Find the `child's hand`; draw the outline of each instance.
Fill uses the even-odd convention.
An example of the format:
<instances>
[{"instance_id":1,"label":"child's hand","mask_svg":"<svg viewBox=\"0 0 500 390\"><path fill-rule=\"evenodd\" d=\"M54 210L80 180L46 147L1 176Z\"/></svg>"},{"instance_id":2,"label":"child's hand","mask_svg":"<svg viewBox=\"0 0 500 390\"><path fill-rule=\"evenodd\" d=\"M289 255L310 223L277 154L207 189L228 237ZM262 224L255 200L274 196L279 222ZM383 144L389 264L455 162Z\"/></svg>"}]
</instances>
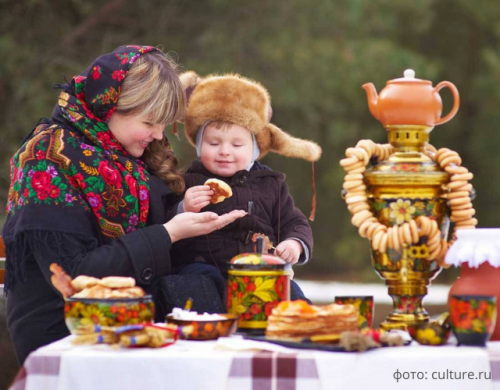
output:
<instances>
[{"instance_id":1,"label":"child's hand","mask_svg":"<svg viewBox=\"0 0 500 390\"><path fill-rule=\"evenodd\" d=\"M276 254L288 263L294 264L298 262L300 256L303 251L303 248L300 242L296 240L291 239L283 241L277 246L275 250Z\"/></svg>"},{"instance_id":2,"label":"child's hand","mask_svg":"<svg viewBox=\"0 0 500 390\"><path fill-rule=\"evenodd\" d=\"M201 185L203 186L195 186L188 189L184 195L183 206L185 212L198 212L204 207L210 204L211 195L213 195L213 191L211 190L209 186Z\"/></svg>"}]
</instances>

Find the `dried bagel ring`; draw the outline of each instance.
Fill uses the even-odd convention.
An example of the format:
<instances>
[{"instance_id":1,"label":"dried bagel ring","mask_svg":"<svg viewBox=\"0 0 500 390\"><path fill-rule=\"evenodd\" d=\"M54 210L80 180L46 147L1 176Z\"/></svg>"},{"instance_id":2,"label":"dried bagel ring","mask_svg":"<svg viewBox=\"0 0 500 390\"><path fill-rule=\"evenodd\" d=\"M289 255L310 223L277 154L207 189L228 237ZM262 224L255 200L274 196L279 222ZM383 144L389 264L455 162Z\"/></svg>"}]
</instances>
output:
<instances>
[{"instance_id":1,"label":"dried bagel ring","mask_svg":"<svg viewBox=\"0 0 500 390\"><path fill-rule=\"evenodd\" d=\"M447 157L440 162L440 165L443 167L450 164L460 165L462 161L460 157L457 155L453 156L451 156Z\"/></svg>"},{"instance_id":2,"label":"dried bagel ring","mask_svg":"<svg viewBox=\"0 0 500 390\"><path fill-rule=\"evenodd\" d=\"M352 171L356 170L360 168L366 169L364 164L363 161L359 161L359 160L354 164L352 164L348 166L344 167L344 170L348 172L349 173Z\"/></svg>"},{"instance_id":3,"label":"dried bagel ring","mask_svg":"<svg viewBox=\"0 0 500 390\"><path fill-rule=\"evenodd\" d=\"M431 228L428 235L430 236L428 237L432 237L439 233L439 229L437 223L435 220L430 220L431 226Z\"/></svg>"},{"instance_id":4,"label":"dried bagel ring","mask_svg":"<svg viewBox=\"0 0 500 390\"><path fill-rule=\"evenodd\" d=\"M467 168L462 166L450 165L449 165L444 168L447 173L452 174L461 174L469 172Z\"/></svg>"},{"instance_id":5,"label":"dried bagel ring","mask_svg":"<svg viewBox=\"0 0 500 390\"><path fill-rule=\"evenodd\" d=\"M389 229L388 227L387 234L388 239L387 241L387 245L389 248L393 248L394 247L393 240L393 229L391 226Z\"/></svg>"},{"instance_id":6,"label":"dried bagel ring","mask_svg":"<svg viewBox=\"0 0 500 390\"><path fill-rule=\"evenodd\" d=\"M367 197L366 195L362 196L358 196L347 199L346 198L346 203L349 204L353 204L359 202L366 202L368 198Z\"/></svg>"},{"instance_id":7,"label":"dried bagel ring","mask_svg":"<svg viewBox=\"0 0 500 390\"><path fill-rule=\"evenodd\" d=\"M362 222L369 218L373 217L373 215L370 211L366 210L362 210L361 212L357 213L351 218L351 222L354 226L359 227Z\"/></svg>"},{"instance_id":8,"label":"dried bagel ring","mask_svg":"<svg viewBox=\"0 0 500 390\"><path fill-rule=\"evenodd\" d=\"M397 251L400 249L400 244L398 234L399 229L397 224L392 227L392 244L393 249Z\"/></svg>"},{"instance_id":9,"label":"dried bagel ring","mask_svg":"<svg viewBox=\"0 0 500 390\"><path fill-rule=\"evenodd\" d=\"M356 180L354 181L344 181L343 186L343 188L348 190L356 187L364 185L363 181L361 180Z\"/></svg>"},{"instance_id":10,"label":"dried bagel ring","mask_svg":"<svg viewBox=\"0 0 500 390\"><path fill-rule=\"evenodd\" d=\"M365 221L360 224L358 231L359 235L364 238L367 238L367 229L373 224L377 222L377 219L374 217L372 217L365 220Z\"/></svg>"},{"instance_id":11,"label":"dried bagel ring","mask_svg":"<svg viewBox=\"0 0 500 390\"><path fill-rule=\"evenodd\" d=\"M344 181L352 181L359 180L363 181L364 180L364 176L361 174L352 174L350 173L344 177Z\"/></svg>"},{"instance_id":12,"label":"dried bagel ring","mask_svg":"<svg viewBox=\"0 0 500 390\"><path fill-rule=\"evenodd\" d=\"M436 151L435 159L438 160L440 159L443 154L447 152L451 152L451 150L447 148L440 148L440 149Z\"/></svg>"},{"instance_id":13,"label":"dried bagel ring","mask_svg":"<svg viewBox=\"0 0 500 390\"><path fill-rule=\"evenodd\" d=\"M451 201L453 199L464 197L465 197L469 198L470 194L468 191L454 191L447 194L447 199Z\"/></svg>"},{"instance_id":14,"label":"dried bagel ring","mask_svg":"<svg viewBox=\"0 0 500 390\"><path fill-rule=\"evenodd\" d=\"M340 165L345 168L345 167L350 166L356 163L358 163L359 160L355 157L347 157L349 158L345 158L341 160L340 161Z\"/></svg>"},{"instance_id":15,"label":"dried bagel ring","mask_svg":"<svg viewBox=\"0 0 500 390\"><path fill-rule=\"evenodd\" d=\"M411 231L409 223L405 223L401 226L400 230L402 233L403 238L402 241L403 242L409 245L412 244L413 240L412 238Z\"/></svg>"},{"instance_id":16,"label":"dried bagel ring","mask_svg":"<svg viewBox=\"0 0 500 390\"><path fill-rule=\"evenodd\" d=\"M380 231L373 237L372 244L372 246L373 250L378 250L380 247L380 245L384 232Z\"/></svg>"},{"instance_id":17,"label":"dried bagel ring","mask_svg":"<svg viewBox=\"0 0 500 390\"><path fill-rule=\"evenodd\" d=\"M364 202L359 202L348 206L348 208L352 215L353 215L363 210L370 210L370 208L368 204Z\"/></svg>"},{"instance_id":18,"label":"dried bagel ring","mask_svg":"<svg viewBox=\"0 0 500 390\"><path fill-rule=\"evenodd\" d=\"M429 233L431 228L430 220L426 217L425 217L422 216L417 218L416 222L420 229L419 235L422 237L423 236L428 236Z\"/></svg>"},{"instance_id":19,"label":"dried bagel ring","mask_svg":"<svg viewBox=\"0 0 500 390\"><path fill-rule=\"evenodd\" d=\"M459 205L455 205L451 206L451 208L452 214L454 210L455 211L464 210L473 208L473 204L469 201L470 202Z\"/></svg>"},{"instance_id":20,"label":"dried bagel ring","mask_svg":"<svg viewBox=\"0 0 500 390\"><path fill-rule=\"evenodd\" d=\"M409 224L412 237L412 241L414 244L418 243L420 239L418 231L418 229L416 221L412 219L413 220L410 220Z\"/></svg>"},{"instance_id":21,"label":"dried bagel ring","mask_svg":"<svg viewBox=\"0 0 500 390\"><path fill-rule=\"evenodd\" d=\"M376 147L375 143L373 141L369 140L361 140L357 143L356 147L365 149L365 150L369 156L371 156L375 153Z\"/></svg>"},{"instance_id":22,"label":"dried bagel ring","mask_svg":"<svg viewBox=\"0 0 500 390\"><path fill-rule=\"evenodd\" d=\"M449 201L450 207L458 207L465 204L470 203L470 198L468 197L462 197L458 198L452 199Z\"/></svg>"},{"instance_id":23,"label":"dried bagel ring","mask_svg":"<svg viewBox=\"0 0 500 390\"><path fill-rule=\"evenodd\" d=\"M453 175L450 180L453 181L467 181L472 180L474 176L471 172L466 172L468 173L457 174Z\"/></svg>"},{"instance_id":24,"label":"dried bagel ring","mask_svg":"<svg viewBox=\"0 0 500 390\"><path fill-rule=\"evenodd\" d=\"M365 166L363 164L363 166L348 170L348 173L351 174L361 174L365 172L366 170Z\"/></svg>"},{"instance_id":25,"label":"dried bagel ring","mask_svg":"<svg viewBox=\"0 0 500 390\"><path fill-rule=\"evenodd\" d=\"M374 233L378 230L376 229L382 224L380 224L377 219L376 222L370 225L367 230L366 232L366 236L367 234L368 238L370 238L374 237Z\"/></svg>"},{"instance_id":26,"label":"dried bagel ring","mask_svg":"<svg viewBox=\"0 0 500 390\"><path fill-rule=\"evenodd\" d=\"M466 181L453 181L448 183L447 186L450 190L456 189L467 185L469 183Z\"/></svg>"},{"instance_id":27,"label":"dried bagel ring","mask_svg":"<svg viewBox=\"0 0 500 390\"><path fill-rule=\"evenodd\" d=\"M386 233L384 233L384 234L381 241L379 248L379 252L384 253L386 253L387 247L388 234Z\"/></svg>"}]
</instances>

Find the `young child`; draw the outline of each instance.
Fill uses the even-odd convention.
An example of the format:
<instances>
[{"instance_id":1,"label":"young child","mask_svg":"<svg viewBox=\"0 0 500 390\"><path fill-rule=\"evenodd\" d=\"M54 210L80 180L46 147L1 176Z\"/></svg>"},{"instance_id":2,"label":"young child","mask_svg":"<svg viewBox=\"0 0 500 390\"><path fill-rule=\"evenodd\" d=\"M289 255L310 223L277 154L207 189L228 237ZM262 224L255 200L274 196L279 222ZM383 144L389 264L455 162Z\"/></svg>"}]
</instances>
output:
<instances>
[{"instance_id":1,"label":"young child","mask_svg":"<svg viewBox=\"0 0 500 390\"><path fill-rule=\"evenodd\" d=\"M313 142L294 138L270 123L272 112L268 91L257 82L237 75L211 76L200 78L194 71L180 75L188 100L188 107L184 121L186 137L196 147L199 160L194 161L184 176L187 190L183 199L174 211L178 213L187 212L211 211L222 214L235 209L244 209L248 214L236 221L208 235L182 240L174 244L171 254L174 269L181 273L198 265L203 269L199 263L212 265L218 268L227 280L227 264L236 254L253 251L252 235L259 232L268 236L275 248L275 253L290 264L304 264L311 258L313 246L312 231L305 216L295 206L282 173L275 172L257 161L271 151L289 157L302 158L312 162L320 158L321 148ZM210 204L212 192L204 183L212 177L221 180L230 185L233 195L220 203ZM291 287L292 299L304 296L293 280Z\"/></svg>"}]
</instances>

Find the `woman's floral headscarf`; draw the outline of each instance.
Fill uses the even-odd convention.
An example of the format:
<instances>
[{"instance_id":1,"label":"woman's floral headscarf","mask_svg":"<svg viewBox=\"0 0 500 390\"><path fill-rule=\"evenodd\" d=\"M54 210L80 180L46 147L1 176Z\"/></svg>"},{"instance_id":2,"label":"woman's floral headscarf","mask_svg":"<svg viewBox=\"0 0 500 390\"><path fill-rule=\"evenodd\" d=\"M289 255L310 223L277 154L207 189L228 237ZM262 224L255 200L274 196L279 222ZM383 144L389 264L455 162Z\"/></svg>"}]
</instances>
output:
<instances>
[{"instance_id":1,"label":"woman's floral headscarf","mask_svg":"<svg viewBox=\"0 0 500 390\"><path fill-rule=\"evenodd\" d=\"M11 180L7 208L7 223L14 228L4 229L4 234L13 235L30 226L35 226L40 229L55 229L71 233L78 225L77 221L81 211L88 215L90 210L95 217L105 242L145 226L149 207L149 175L142 161L129 155L114 137L106 124L116 108L123 82L135 61L142 55L159 50L148 46L121 46L111 53L101 56L82 74L74 77L61 93L50 122L38 125L11 160Z\"/></svg>"}]
</instances>

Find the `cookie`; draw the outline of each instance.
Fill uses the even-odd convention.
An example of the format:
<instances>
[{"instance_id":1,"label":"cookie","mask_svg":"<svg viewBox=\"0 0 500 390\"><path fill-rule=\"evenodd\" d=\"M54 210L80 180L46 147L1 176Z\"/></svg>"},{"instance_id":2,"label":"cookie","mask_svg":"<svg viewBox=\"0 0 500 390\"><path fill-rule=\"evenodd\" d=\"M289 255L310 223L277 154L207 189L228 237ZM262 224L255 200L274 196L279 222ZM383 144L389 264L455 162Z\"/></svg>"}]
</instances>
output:
<instances>
[{"instance_id":1,"label":"cookie","mask_svg":"<svg viewBox=\"0 0 500 390\"><path fill-rule=\"evenodd\" d=\"M71 284L76 291L81 291L86 288L92 287L98 284L99 280L99 279L96 278L83 275L80 275L71 281Z\"/></svg>"},{"instance_id":2,"label":"cookie","mask_svg":"<svg viewBox=\"0 0 500 390\"><path fill-rule=\"evenodd\" d=\"M105 287L112 288L119 288L134 287L135 285L135 279L130 277L119 277L114 276L110 277L106 277L101 279L98 284Z\"/></svg>"}]
</instances>

